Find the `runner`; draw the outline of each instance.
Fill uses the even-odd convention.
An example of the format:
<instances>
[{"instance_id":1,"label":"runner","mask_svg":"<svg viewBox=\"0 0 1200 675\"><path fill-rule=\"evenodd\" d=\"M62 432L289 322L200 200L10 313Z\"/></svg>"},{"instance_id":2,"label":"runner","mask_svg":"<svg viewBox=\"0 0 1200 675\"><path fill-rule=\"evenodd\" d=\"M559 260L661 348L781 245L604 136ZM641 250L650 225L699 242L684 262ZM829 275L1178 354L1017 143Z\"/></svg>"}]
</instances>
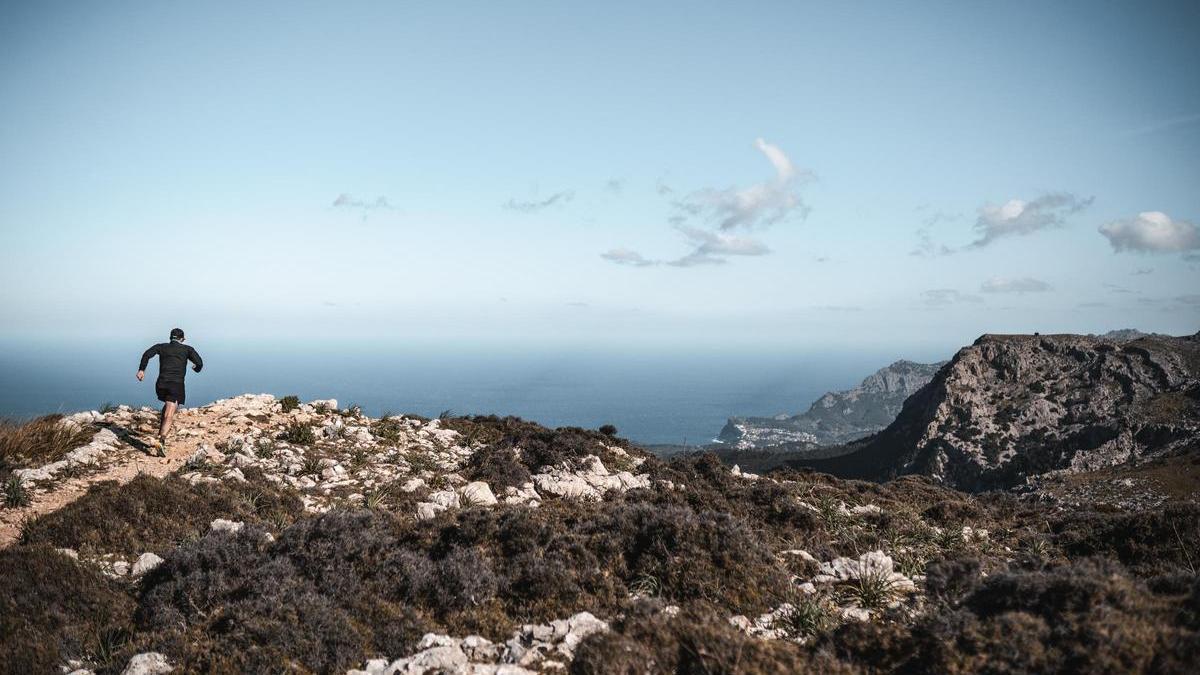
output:
<instances>
[{"instance_id":1,"label":"runner","mask_svg":"<svg viewBox=\"0 0 1200 675\"><path fill-rule=\"evenodd\" d=\"M170 341L166 343L159 343L146 350L142 356L136 376L139 381L143 381L149 360L153 356L159 356L159 374L155 386L158 399L165 403L162 409L158 448L158 456L165 457L169 434L176 409L185 403L185 386L184 382L188 360L193 363L195 372L200 372L204 364L197 351L190 346L184 344L185 337L183 329L175 328L170 331Z\"/></svg>"}]
</instances>

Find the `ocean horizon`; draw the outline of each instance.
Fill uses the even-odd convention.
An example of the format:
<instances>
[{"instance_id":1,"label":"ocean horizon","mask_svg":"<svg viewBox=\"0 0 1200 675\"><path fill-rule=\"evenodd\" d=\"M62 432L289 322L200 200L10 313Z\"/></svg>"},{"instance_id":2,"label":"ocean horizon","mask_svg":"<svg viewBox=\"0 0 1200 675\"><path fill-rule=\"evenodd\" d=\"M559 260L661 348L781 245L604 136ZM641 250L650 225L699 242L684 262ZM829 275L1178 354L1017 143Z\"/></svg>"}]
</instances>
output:
<instances>
[{"instance_id":1,"label":"ocean horizon","mask_svg":"<svg viewBox=\"0 0 1200 675\"><path fill-rule=\"evenodd\" d=\"M854 351L818 350L761 352L719 351L669 352L665 350L623 351L595 349L520 350L511 347L434 349L353 343L275 346L195 343L205 361L203 372L187 374L187 406L193 407L245 393L295 394L304 400L336 398L340 406L359 405L370 417L392 412L435 416L441 413L514 415L552 427L617 425L620 435L642 444L704 444L712 441L729 416L763 416L800 412L824 392L852 387L870 373L902 357L917 360L920 355ZM158 365L152 361L143 384L134 379L138 359L146 345L131 342L5 344L0 361L0 416L14 418L97 409L106 403L157 406L153 384Z\"/></svg>"}]
</instances>

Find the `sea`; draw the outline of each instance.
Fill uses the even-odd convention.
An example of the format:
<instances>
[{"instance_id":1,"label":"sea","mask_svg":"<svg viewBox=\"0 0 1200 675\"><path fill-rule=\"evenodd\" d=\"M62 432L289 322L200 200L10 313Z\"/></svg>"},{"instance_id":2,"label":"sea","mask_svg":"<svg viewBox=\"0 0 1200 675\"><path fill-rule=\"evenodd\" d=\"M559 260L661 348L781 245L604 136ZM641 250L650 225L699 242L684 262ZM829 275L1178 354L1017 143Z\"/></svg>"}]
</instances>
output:
<instances>
[{"instance_id":1,"label":"sea","mask_svg":"<svg viewBox=\"0 0 1200 675\"><path fill-rule=\"evenodd\" d=\"M552 427L616 425L619 435L643 444L702 445L712 441L730 416L765 416L800 413L824 392L852 387L875 370L909 354L829 350L744 351L715 349L538 349L432 346L421 348L374 343L244 344L222 342L195 345L206 363L202 372L187 374L187 407L245 393L295 394L304 400L336 398L341 406L359 405L371 417L389 413L514 415ZM144 345L130 341L10 342L0 343L0 417L23 419L39 415L98 409L106 403L158 406L152 384L158 368L152 361L144 383L133 377Z\"/></svg>"}]
</instances>

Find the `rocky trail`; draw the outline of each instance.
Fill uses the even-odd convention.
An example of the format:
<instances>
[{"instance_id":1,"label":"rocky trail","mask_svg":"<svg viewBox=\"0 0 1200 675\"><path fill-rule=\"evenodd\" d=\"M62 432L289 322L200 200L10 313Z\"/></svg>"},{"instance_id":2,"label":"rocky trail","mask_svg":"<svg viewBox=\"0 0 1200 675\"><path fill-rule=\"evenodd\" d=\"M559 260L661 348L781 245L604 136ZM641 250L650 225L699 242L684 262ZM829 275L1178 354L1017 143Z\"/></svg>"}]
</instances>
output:
<instances>
[{"instance_id":1,"label":"rocky trail","mask_svg":"<svg viewBox=\"0 0 1200 675\"><path fill-rule=\"evenodd\" d=\"M148 408L133 409L124 406L105 414L97 412L82 413L65 418L67 423L95 423L99 429L91 445L97 450L83 454L79 461L68 460L63 469L47 480L31 480L30 503L23 507L0 510L0 548L7 547L19 538L23 521L57 511L85 494L90 486L107 480L124 484L139 475L163 477L183 466L202 444L215 445L227 441L231 435L244 428L220 406L181 409L177 414L171 441L165 457L155 456L151 444L157 436L159 411Z\"/></svg>"}]
</instances>

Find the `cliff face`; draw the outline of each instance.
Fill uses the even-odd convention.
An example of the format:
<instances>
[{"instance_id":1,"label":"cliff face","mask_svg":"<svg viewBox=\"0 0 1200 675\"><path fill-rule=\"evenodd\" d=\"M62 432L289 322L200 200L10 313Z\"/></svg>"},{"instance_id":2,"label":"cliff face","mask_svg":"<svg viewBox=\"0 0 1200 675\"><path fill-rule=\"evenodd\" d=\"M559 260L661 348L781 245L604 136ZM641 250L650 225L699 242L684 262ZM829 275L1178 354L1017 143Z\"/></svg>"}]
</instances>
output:
<instances>
[{"instance_id":1,"label":"cliff face","mask_svg":"<svg viewBox=\"0 0 1200 675\"><path fill-rule=\"evenodd\" d=\"M797 446L817 447L846 443L882 430L895 419L906 399L930 381L944 363L924 364L901 360L875 372L853 389L825 394L812 404L808 412L788 417L731 417L720 433L719 440L735 448L746 449L790 444L789 450L795 450Z\"/></svg>"},{"instance_id":2,"label":"cliff face","mask_svg":"<svg viewBox=\"0 0 1200 675\"><path fill-rule=\"evenodd\" d=\"M1109 466L1155 453L1166 453L1196 444L1200 438L1200 337L1148 336L1128 341L1076 335L1032 336L985 335L956 355L927 385L907 400L896 420L879 434L855 444L850 453L830 459L792 462L843 476L879 479L902 474L925 474L956 487L974 490L1017 485L1034 475L1057 471L1075 472Z\"/></svg>"}]
</instances>

